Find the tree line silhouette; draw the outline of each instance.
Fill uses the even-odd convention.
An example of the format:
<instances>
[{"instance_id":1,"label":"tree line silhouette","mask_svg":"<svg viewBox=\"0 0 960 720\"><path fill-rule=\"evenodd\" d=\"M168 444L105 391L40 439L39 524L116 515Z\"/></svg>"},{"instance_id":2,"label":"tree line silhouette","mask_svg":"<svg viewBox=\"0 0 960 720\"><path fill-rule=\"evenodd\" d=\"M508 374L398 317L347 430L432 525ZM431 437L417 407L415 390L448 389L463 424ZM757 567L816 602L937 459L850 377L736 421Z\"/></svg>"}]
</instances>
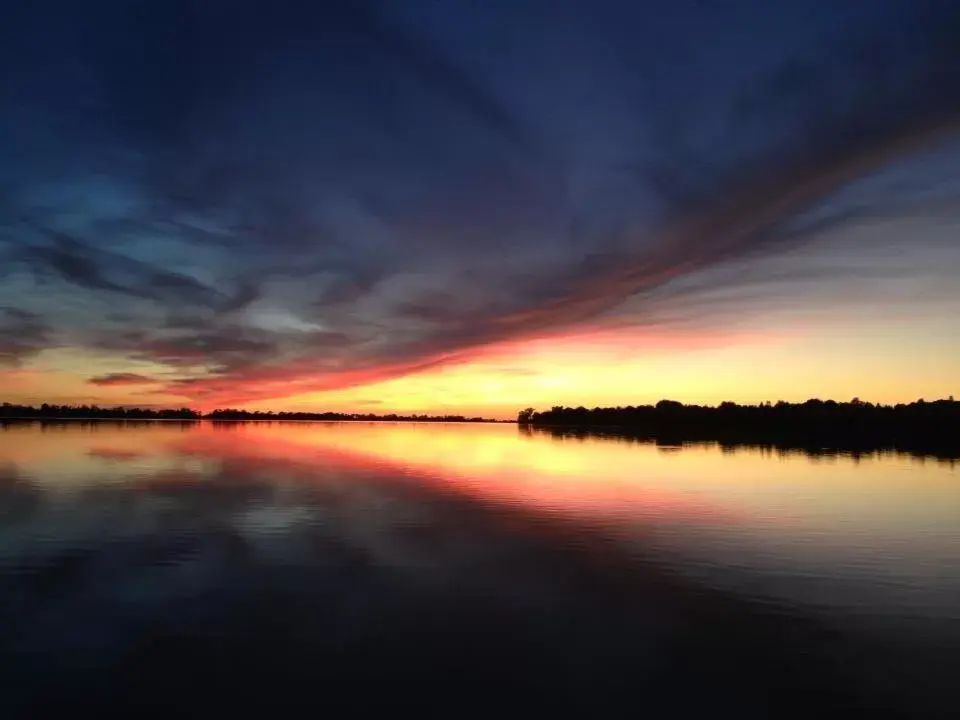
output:
<instances>
[{"instance_id":1,"label":"tree line silhouette","mask_svg":"<svg viewBox=\"0 0 960 720\"><path fill-rule=\"evenodd\" d=\"M960 403L951 398L892 405L876 404L855 398L849 402L813 399L798 403L781 401L746 405L726 401L717 406L685 405L673 400L662 400L654 405L594 408L557 406L541 413L529 407L518 414L520 426L553 429L563 432L570 429L602 434L625 434L654 438L663 441L715 441L732 444L751 444L803 448L828 447L857 450L902 449L951 454L960 449Z\"/></svg>"},{"instance_id":2,"label":"tree line silhouette","mask_svg":"<svg viewBox=\"0 0 960 720\"><path fill-rule=\"evenodd\" d=\"M284 411L278 412L250 411L234 409L216 409L202 417L213 420L256 420L329 421L363 421L428 422L497 422L480 417L466 417L462 415L428 415L424 414L402 415L392 413L383 415L367 413L317 412L304 412Z\"/></svg>"},{"instance_id":3,"label":"tree line silhouette","mask_svg":"<svg viewBox=\"0 0 960 720\"><path fill-rule=\"evenodd\" d=\"M436 422L495 422L484 418L455 415L434 416L422 414L414 415L324 412L269 412L232 409L217 409L205 414L189 408L171 409L157 409L129 407L102 407L95 405L66 405L45 403L39 406L20 405L4 402L0 407L0 418L15 419L68 419L195 420L208 419L222 421L240 421L244 420L267 421L273 420L298 421L381 421Z\"/></svg>"},{"instance_id":4,"label":"tree line silhouette","mask_svg":"<svg viewBox=\"0 0 960 720\"><path fill-rule=\"evenodd\" d=\"M20 405L4 402L0 407L0 418L21 419L37 418L38 419L129 419L136 420L147 419L198 420L202 417L201 413L188 408L170 409L161 409L126 407L102 407L95 405L72 405L43 403L39 406Z\"/></svg>"}]
</instances>

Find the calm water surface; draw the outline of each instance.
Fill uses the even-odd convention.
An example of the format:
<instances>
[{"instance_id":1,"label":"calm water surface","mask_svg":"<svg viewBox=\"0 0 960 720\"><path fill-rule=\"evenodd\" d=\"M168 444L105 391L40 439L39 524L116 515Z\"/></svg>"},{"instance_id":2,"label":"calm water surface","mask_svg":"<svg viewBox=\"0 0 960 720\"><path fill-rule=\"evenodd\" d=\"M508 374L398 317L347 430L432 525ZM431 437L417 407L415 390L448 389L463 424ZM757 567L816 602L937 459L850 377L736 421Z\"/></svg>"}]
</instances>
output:
<instances>
[{"instance_id":1,"label":"calm water surface","mask_svg":"<svg viewBox=\"0 0 960 720\"><path fill-rule=\"evenodd\" d=\"M0 717L36 717L66 710L111 715L222 715L243 712L321 712L352 716L369 711L439 711L452 716L529 711L623 717L736 713L738 717L807 717L834 709L861 717L946 717L960 714L955 678L960 668L960 471L948 462L898 455L821 457L699 445L668 447L610 439L561 439L504 425L316 423L211 424L77 422L0 424Z\"/></svg>"}]
</instances>

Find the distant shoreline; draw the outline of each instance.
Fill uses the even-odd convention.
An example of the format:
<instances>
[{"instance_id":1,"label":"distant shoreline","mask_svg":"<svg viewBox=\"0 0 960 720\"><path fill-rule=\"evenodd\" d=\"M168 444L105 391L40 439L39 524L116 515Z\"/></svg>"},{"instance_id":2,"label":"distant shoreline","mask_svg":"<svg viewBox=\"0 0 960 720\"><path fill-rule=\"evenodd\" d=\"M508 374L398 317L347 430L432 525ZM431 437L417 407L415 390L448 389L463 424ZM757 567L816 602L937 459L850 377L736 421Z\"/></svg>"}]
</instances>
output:
<instances>
[{"instance_id":1,"label":"distant shoreline","mask_svg":"<svg viewBox=\"0 0 960 720\"><path fill-rule=\"evenodd\" d=\"M262 423L267 422L300 423L401 423L414 424L418 423L441 424L517 424L515 420L477 419L451 420L447 419L399 418L392 419L388 418L302 419L269 417L265 418L234 418L228 419L205 416L192 418L147 417L99 416L84 417L80 416L0 416L0 423L11 421L18 422L40 421L45 422L170 422L194 424L204 422L231 424L238 423Z\"/></svg>"},{"instance_id":2,"label":"distant shoreline","mask_svg":"<svg viewBox=\"0 0 960 720\"><path fill-rule=\"evenodd\" d=\"M190 421L208 420L216 421L348 421L415 422L504 422L487 418L450 414L440 415L418 414L341 412L327 411L318 412L300 411L253 411L230 408L218 408L205 413L187 407L162 409L120 406L106 407L95 405L72 405L44 403L39 406L25 405L3 402L0 406L0 419L87 420L167 420Z\"/></svg>"}]
</instances>

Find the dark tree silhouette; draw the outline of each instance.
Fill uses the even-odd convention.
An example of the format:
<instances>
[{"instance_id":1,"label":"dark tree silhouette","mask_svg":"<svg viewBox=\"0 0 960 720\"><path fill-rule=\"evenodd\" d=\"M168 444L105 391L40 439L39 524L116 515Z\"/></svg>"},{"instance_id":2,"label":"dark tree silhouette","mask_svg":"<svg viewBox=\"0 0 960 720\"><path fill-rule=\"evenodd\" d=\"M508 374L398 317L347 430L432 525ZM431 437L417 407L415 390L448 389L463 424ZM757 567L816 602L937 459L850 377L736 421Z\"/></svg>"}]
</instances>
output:
<instances>
[{"instance_id":1,"label":"dark tree silhouette","mask_svg":"<svg viewBox=\"0 0 960 720\"><path fill-rule=\"evenodd\" d=\"M743 405L728 401L716 406L685 405L676 401L662 400L655 405L625 406L587 409L556 406L545 412L521 412L517 420L525 426L574 431L641 436L664 440L717 441L724 443L770 444L787 447L852 449L856 450L909 449L960 458L960 403L952 398L927 402L923 399L907 404L885 405L862 401L859 397L844 403L829 400L811 399L801 403L778 402Z\"/></svg>"},{"instance_id":2,"label":"dark tree silhouette","mask_svg":"<svg viewBox=\"0 0 960 720\"><path fill-rule=\"evenodd\" d=\"M17 419L164 419L195 420L206 419L228 421L254 420L259 421L282 420L305 421L349 421L438 422L497 422L493 420L477 417L467 417L460 415L403 415L393 414L381 415L357 413L325 412L269 412L232 409L217 409L204 415L197 411L188 408L174 409L150 409L122 407L104 408L94 405L60 405L43 403L40 407L13 404L6 402L0 405L0 418Z\"/></svg>"},{"instance_id":3,"label":"dark tree silhouette","mask_svg":"<svg viewBox=\"0 0 960 720\"><path fill-rule=\"evenodd\" d=\"M120 406L109 408L100 407L96 405L64 405L43 403L40 407L12 404L4 401L0 407L0 418L23 419L121 419L142 420L153 419L186 420L199 420L202 414L189 408L169 409L156 409L134 408Z\"/></svg>"},{"instance_id":4,"label":"dark tree silhouette","mask_svg":"<svg viewBox=\"0 0 960 720\"><path fill-rule=\"evenodd\" d=\"M251 411L232 409L216 409L203 417L213 420L226 421L243 420L266 421L274 420L291 421L379 421L402 422L496 422L496 421L479 417L467 417L460 415L447 415L435 416L423 414L406 415L390 414L383 415L356 413L328 412L295 412L287 411L275 412Z\"/></svg>"}]
</instances>

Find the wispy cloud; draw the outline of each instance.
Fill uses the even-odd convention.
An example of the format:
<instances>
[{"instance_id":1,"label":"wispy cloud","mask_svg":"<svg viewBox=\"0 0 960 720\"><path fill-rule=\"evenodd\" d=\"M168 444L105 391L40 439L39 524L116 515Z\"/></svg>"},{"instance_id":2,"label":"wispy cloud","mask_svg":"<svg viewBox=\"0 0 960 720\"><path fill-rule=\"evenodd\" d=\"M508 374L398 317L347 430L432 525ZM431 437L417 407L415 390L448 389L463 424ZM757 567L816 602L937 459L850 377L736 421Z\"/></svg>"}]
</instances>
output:
<instances>
[{"instance_id":1,"label":"wispy cloud","mask_svg":"<svg viewBox=\"0 0 960 720\"><path fill-rule=\"evenodd\" d=\"M123 372L118 372L88 378L87 383L93 385L100 387L116 387L146 385L154 384L160 381L153 378L135 373Z\"/></svg>"}]
</instances>

